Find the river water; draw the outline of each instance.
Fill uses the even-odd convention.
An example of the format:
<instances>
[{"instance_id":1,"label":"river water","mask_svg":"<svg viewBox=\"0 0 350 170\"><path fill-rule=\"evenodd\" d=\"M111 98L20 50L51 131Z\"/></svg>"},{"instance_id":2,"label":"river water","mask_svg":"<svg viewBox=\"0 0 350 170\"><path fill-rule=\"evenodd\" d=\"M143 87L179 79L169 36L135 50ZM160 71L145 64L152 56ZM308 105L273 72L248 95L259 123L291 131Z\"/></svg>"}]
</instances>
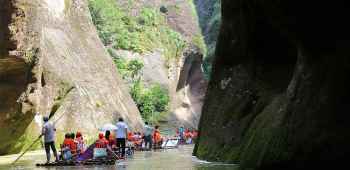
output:
<instances>
[{"instance_id":1,"label":"river water","mask_svg":"<svg viewBox=\"0 0 350 170\"><path fill-rule=\"evenodd\" d=\"M9 164L19 155L0 156L0 170L9 170L7 169L20 170L34 169L43 170L109 170L234 170L238 169L238 166L230 164L214 163L207 162L199 160L191 155L193 149L193 145L185 145L175 149L171 149L155 151L140 152L136 152L132 157L124 161L118 161L116 165L110 166L92 166L70 167L36 167L35 164L38 163L42 163L46 160L44 151L37 151L31 152L25 155L16 165L12 166Z\"/></svg>"}]
</instances>

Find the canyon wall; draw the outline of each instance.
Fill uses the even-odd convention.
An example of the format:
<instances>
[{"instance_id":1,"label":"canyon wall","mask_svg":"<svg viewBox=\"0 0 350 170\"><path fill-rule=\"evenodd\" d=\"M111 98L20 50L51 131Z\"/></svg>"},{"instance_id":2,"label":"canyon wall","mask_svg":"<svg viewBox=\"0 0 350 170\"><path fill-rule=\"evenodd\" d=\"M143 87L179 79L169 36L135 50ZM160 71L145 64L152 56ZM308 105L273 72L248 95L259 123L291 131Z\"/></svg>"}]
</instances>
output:
<instances>
[{"instance_id":1,"label":"canyon wall","mask_svg":"<svg viewBox=\"0 0 350 170\"><path fill-rule=\"evenodd\" d=\"M29 1L21 0L1 0L0 45L0 118L1 136L0 155L18 151L35 137L39 132L41 121L40 116L50 116L52 121L55 122L58 132L57 138L62 140L64 132L70 132L81 131L89 139L97 138L97 130L105 123L115 123L118 117L123 117L132 129L141 129L142 121L138 109L128 93L128 89L116 71L115 66L98 37L95 28L92 23L86 0L33 0Z\"/></svg>"},{"instance_id":2,"label":"canyon wall","mask_svg":"<svg viewBox=\"0 0 350 170\"><path fill-rule=\"evenodd\" d=\"M216 55L200 122L200 136L193 153L202 159L239 163L242 169L308 169L312 168L331 169L345 165L350 148L348 144L350 136L347 132L349 128L348 100L350 80L350 58L349 26L344 22L348 13L346 1L319 2L315 3L296 0L274 1L222 0L222 23L216 51Z\"/></svg>"}]
</instances>

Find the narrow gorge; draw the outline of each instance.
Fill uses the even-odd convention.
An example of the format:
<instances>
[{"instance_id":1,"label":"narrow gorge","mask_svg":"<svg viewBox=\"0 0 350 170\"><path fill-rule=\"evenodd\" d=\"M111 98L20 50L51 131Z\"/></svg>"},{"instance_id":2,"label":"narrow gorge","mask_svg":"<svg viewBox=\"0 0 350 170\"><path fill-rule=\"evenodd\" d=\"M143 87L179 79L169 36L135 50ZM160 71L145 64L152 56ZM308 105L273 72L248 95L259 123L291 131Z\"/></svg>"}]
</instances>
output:
<instances>
[{"instance_id":1,"label":"narrow gorge","mask_svg":"<svg viewBox=\"0 0 350 170\"><path fill-rule=\"evenodd\" d=\"M197 20L194 4L188 1L123 1L101 0L34 0L30 1L16 0L1 0L1 5L0 60L0 115L1 139L0 154L16 153L25 148L40 134L42 116L49 116L58 128L57 140L62 141L65 132L80 130L90 140L94 139L98 130L104 123L115 123L118 117L124 117L132 130L140 130L145 120L155 123L161 121L174 127L182 125L191 128L197 128L207 83L202 70L202 63L205 47ZM129 67L133 68L138 64L142 64L140 74L131 78ZM105 35L101 34L111 27L124 25L127 29L120 28L123 32L115 32L111 31ZM105 19L100 17L100 13L110 16L108 23L97 24ZM140 86L132 86L136 76ZM143 88L133 93L132 88ZM160 36L155 33L156 29L161 32ZM117 38L116 44L111 43ZM116 23L111 21L119 19ZM117 17L123 14L123 18ZM139 33L135 39L135 33ZM130 29L140 29L135 31Z\"/></svg>"},{"instance_id":2,"label":"narrow gorge","mask_svg":"<svg viewBox=\"0 0 350 170\"><path fill-rule=\"evenodd\" d=\"M57 128L56 146L63 142L64 133L81 131L89 145L95 141L102 125L108 123L115 124L121 116L129 126L129 130L142 132L146 121L159 126L165 138L171 136L179 143L171 150L137 152L135 158L126 158L122 168L139 169L145 168L156 169L165 166L169 169L233 169L250 170L339 169L346 164L350 146L348 103L350 79L350 28L347 23L350 6L343 0L324 2L293 0L276 1L232 0L0 0L0 157L0 169L11 165L2 166L1 161L26 148L40 135L43 116L48 116ZM180 135L180 126L190 129L199 129L198 139L196 130L185 138ZM180 146L189 138L195 140L195 145ZM39 150L43 148L39 142L31 150ZM32 164L41 154L28 159ZM169 128L174 134L163 132ZM116 163L111 169L116 169L120 164Z\"/></svg>"}]
</instances>

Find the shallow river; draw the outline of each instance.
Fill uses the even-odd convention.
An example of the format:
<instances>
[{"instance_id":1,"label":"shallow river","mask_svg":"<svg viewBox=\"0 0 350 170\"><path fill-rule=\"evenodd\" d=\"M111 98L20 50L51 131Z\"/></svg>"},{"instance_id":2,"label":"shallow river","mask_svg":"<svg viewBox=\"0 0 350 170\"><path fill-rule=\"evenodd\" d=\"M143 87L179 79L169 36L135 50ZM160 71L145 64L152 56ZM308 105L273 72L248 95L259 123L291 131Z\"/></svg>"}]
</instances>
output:
<instances>
[{"instance_id":1,"label":"shallow river","mask_svg":"<svg viewBox=\"0 0 350 170\"><path fill-rule=\"evenodd\" d=\"M42 170L71 170L75 169L80 170L134 170L233 170L237 169L237 165L216 163L211 163L199 160L191 155L193 148L190 144L186 146L181 146L176 149L171 149L158 151L148 152L137 152L130 158L124 161L117 162L116 165L110 166L92 166L70 167L48 167L50 168L35 167L35 163L43 163L46 159L43 151L37 151L26 154L14 167L9 164L15 159L17 155L1 156L0 159L0 170L4 170L8 169L19 170L35 169Z\"/></svg>"}]
</instances>

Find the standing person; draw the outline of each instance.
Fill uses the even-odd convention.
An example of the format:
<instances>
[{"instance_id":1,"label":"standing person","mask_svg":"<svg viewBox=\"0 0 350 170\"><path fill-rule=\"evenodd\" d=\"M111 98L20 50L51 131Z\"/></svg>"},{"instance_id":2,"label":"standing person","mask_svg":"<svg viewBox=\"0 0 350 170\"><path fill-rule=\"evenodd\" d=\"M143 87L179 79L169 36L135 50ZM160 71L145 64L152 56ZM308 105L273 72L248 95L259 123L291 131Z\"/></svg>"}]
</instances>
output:
<instances>
[{"instance_id":1,"label":"standing person","mask_svg":"<svg viewBox=\"0 0 350 170\"><path fill-rule=\"evenodd\" d=\"M58 161L58 157L57 152L56 150L54 140L55 142L55 132L56 130L54 126L50 121L49 123L49 118L45 116L43 119L44 123L43 127L42 128L42 134L44 137L45 148L47 160L47 164L48 163L50 162L50 156L51 158L50 151L50 146L56 159L56 161Z\"/></svg>"},{"instance_id":2,"label":"standing person","mask_svg":"<svg viewBox=\"0 0 350 170\"><path fill-rule=\"evenodd\" d=\"M153 128L147 124L149 123L147 122L145 122L144 131L144 137L145 147L147 150L151 150L152 146L152 140Z\"/></svg>"},{"instance_id":3,"label":"standing person","mask_svg":"<svg viewBox=\"0 0 350 170\"><path fill-rule=\"evenodd\" d=\"M180 143L183 144L184 142L184 128L182 125L179 129L179 131Z\"/></svg>"},{"instance_id":4,"label":"standing person","mask_svg":"<svg viewBox=\"0 0 350 170\"><path fill-rule=\"evenodd\" d=\"M153 140L155 147L154 145L154 149L159 149L162 145L163 139L159 130L159 126L157 125L156 124L155 129L153 135Z\"/></svg>"},{"instance_id":5,"label":"standing person","mask_svg":"<svg viewBox=\"0 0 350 170\"><path fill-rule=\"evenodd\" d=\"M119 152L121 148L122 150L122 157L126 156L125 155L126 140L127 136L127 131L128 127L126 123L124 122L123 118L119 118L118 123L115 125L117 126L116 135L117 147L119 148Z\"/></svg>"}]
</instances>

